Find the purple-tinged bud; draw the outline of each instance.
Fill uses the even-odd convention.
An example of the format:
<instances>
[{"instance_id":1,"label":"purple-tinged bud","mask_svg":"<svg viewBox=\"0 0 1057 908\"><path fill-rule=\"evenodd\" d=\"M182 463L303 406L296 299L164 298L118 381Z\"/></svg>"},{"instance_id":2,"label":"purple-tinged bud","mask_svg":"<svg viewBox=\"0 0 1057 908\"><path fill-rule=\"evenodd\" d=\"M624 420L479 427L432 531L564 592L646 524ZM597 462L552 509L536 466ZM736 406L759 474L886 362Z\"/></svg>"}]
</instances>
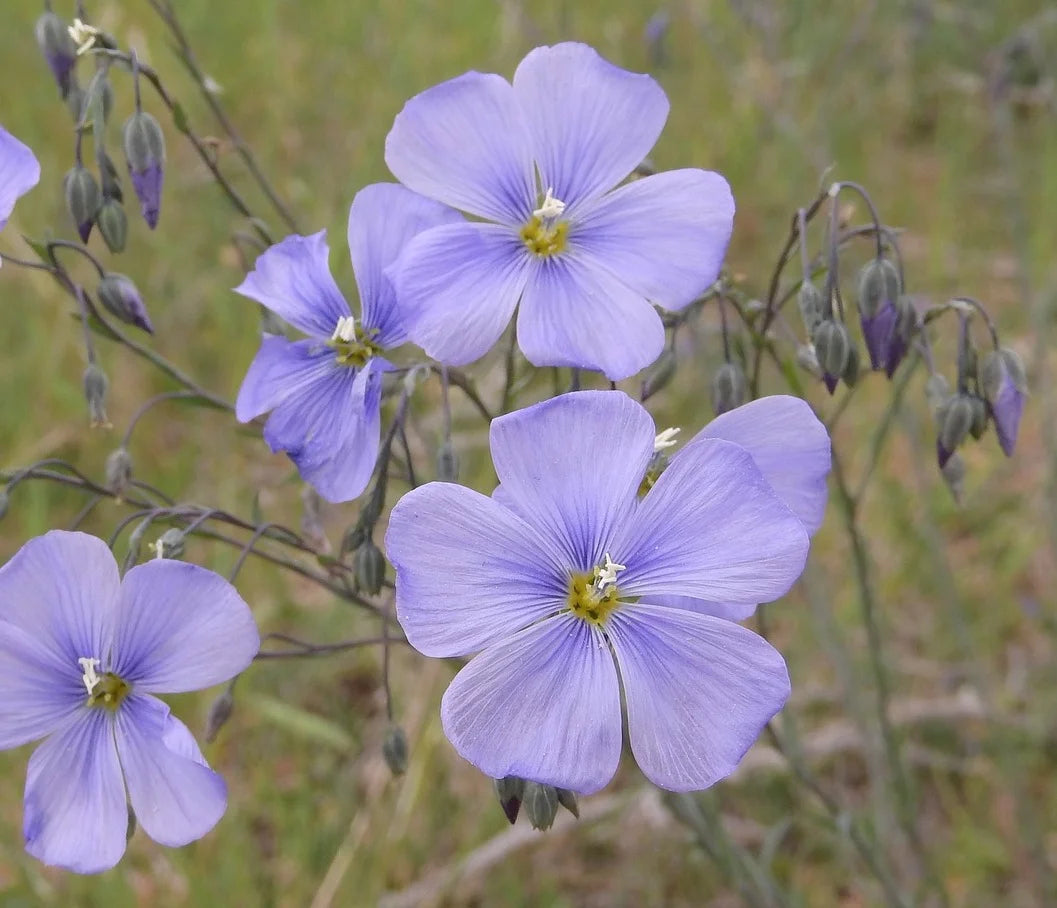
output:
<instances>
[{"instance_id":1,"label":"purple-tinged bud","mask_svg":"<svg viewBox=\"0 0 1057 908\"><path fill-rule=\"evenodd\" d=\"M549 829L553 824L559 805L556 789L552 786L526 780L523 801L523 806L533 828L542 831Z\"/></svg>"},{"instance_id":2,"label":"purple-tinged bud","mask_svg":"<svg viewBox=\"0 0 1057 908\"><path fill-rule=\"evenodd\" d=\"M868 317L860 309L860 323L872 370L878 370L886 367L889 352L898 317L897 309L893 303L885 301L874 315Z\"/></svg>"},{"instance_id":3,"label":"purple-tinged bud","mask_svg":"<svg viewBox=\"0 0 1057 908\"><path fill-rule=\"evenodd\" d=\"M104 307L112 314L123 322L133 325L149 333L153 333L153 328L140 293L130 278L119 273L109 272L102 279L97 289L97 294Z\"/></svg>"},{"instance_id":4,"label":"purple-tinged bud","mask_svg":"<svg viewBox=\"0 0 1057 908\"><path fill-rule=\"evenodd\" d=\"M918 312L910 296L902 295L897 298L895 305L895 320L884 357L884 367L888 378L892 378L901 361L905 358L915 334L919 330L920 320Z\"/></svg>"},{"instance_id":5,"label":"purple-tinged bud","mask_svg":"<svg viewBox=\"0 0 1057 908\"><path fill-rule=\"evenodd\" d=\"M155 229L159 217L165 155L164 136L156 119L149 112L139 111L130 116L124 126L123 143L133 188L140 202L142 215L150 228Z\"/></svg>"},{"instance_id":6,"label":"purple-tinged bud","mask_svg":"<svg viewBox=\"0 0 1057 908\"><path fill-rule=\"evenodd\" d=\"M944 467L954 452L964 441L971 431L974 414L974 408L970 394L959 393L950 397L941 408L938 419L937 456L940 468Z\"/></svg>"},{"instance_id":7,"label":"purple-tinged bud","mask_svg":"<svg viewBox=\"0 0 1057 908\"><path fill-rule=\"evenodd\" d=\"M980 367L980 388L990 408L1001 448L1008 457L1014 453L1027 390L1026 375L1022 361L1010 348L1003 348L986 356Z\"/></svg>"},{"instance_id":8,"label":"purple-tinged bud","mask_svg":"<svg viewBox=\"0 0 1057 908\"><path fill-rule=\"evenodd\" d=\"M459 473L459 460L450 439L444 441L438 451L436 464L437 472L437 480L443 482L457 482Z\"/></svg>"},{"instance_id":9,"label":"purple-tinged bud","mask_svg":"<svg viewBox=\"0 0 1057 908\"><path fill-rule=\"evenodd\" d=\"M734 362L725 362L717 370L712 379L711 386L712 401L715 414L718 416L741 405L746 402L748 395L748 385L746 377L740 366Z\"/></svg>"},{"instance_id":10,"label":"purple-tinged bud","mask_svg":"<svg viewBox=\"0 0 1057 908\"><path fill-rule=\"evenodd\" d=\"M575 818L579 819L579 808L576 793L570 790L561 788L556 788L556 792L559 804L572 814Z\"/></svg>"},{"instance_id":11,"label":"purple-tinged bud","mask_svg":"<svg viewBox=\"0 0 1057 908\"><path fill-rule=\"evenodd\" d=\"M95 363L91 363L86 367L83 377L83 385L85 397L89 408L90 424L93 428L100 427L109 429L111 425L108 419L105 407L105 401L108 385L108 380L104 372Z\"/></svg>"},{"instance_id":12,"label":"purple-tinged bud","mask_svg":"<svg viewBox=\"0 0 1057 908\"><path fill-rule=\"evenodd\" d=\"M675 353L670 347L666 347L659 357L647 371L642 381L640 392L640 400L644 402L665 388L674 376L676 372L677 362Z\"/></svg>"},{"instance_id":13,"label":"purple-tinged bud","mask_svg":"<svg viewBox=\"0 0 1057 908\"><path fill-rule=\"evenodd\" d=\"M106 198L102 203L98 212L96 220L99 232L111 253L119 253L124 250L127 239L128 221L122 205L116 198Z\"/></svg>"},{"instance_id":14,"label":"purple-tinged bud","mask_svg":"<svg viewBox=\"0 0 1057 908\"><path fill-rule=\"evenodd\" d=\"M500 779L493 780L496 796L505 815L511 824L515 823L522 803L526 782L517 776L507 776Z\"/></svg>"},{"instance_id":15,"label":"purple-tinged bud","mask_svg":"<svg viewBox=\"0 0 1057 908\"><path fill-rule=\"evenodd\" d=\"M823 319L824 311L823 295L817 286L809 280L804 280L798 292L798 306L807 336L812 337L815 330Z\"/></svg>"},{"instance_id":16,"label":"purple-tinged bud","mask_svg":"<svg viewBox=\"0 0 1057 908\"><path fill-rule=\"evenodd\" d=\"M384 556L372 540L368 539L356 550L355 563L355 577L360 590L370 595L376 595L380 592L385 578L386 564Z\"/></svg>"},{"instance_id":17,"label":"purple-tinged bud","mask_svg":"<svg viewBox=\"0 0 1057 908\"><path fill-rule=\"evenodd\" d=\"M402 775L406 771L408 763L408 746L406 736L402 728L398 725L391 725L387 731L382 747L383 756L387 765L394 776Z\"/></svg>"},{"instance_id":18,"label":"purple-tinged bud","mask_svg":"<svg viewBox=\"0 0 1057 908\"><path fill-rule=\"evenodd\" d=\"M66 205L76 227L82 242L87 242L101 204L101 197L99 187L93 175L79 163L67 173L64 179L64 185Z\"/></svg>"},{"instance_id":19,"label":"purple-tinged bud","mask_svg":"<svg viewBox=\"0 0 1057 908\"><path fill-rule=\"evenodd\" d=\"M50 69L64 99L68 96L72 83L72 75L77 61L76 47L69 33L66 23L57 15L49 9L44 12L38 19L35 26L35 34L38 46Z\"/></svg>"},{"instance_id":20,"label":"purple-tinged bud","mask_svg":"<svg viewBox=\"0 0 1057 908\"><path fill-rule=\"evenodd\" d=\"M858 302L861 318L875 318L886 305L892 306L900 295L901 289L898 269L890 260L881 258L867 263L860 271L858 281Z\"/></svg>"},{"instance_id":21,"label":"purple-tinged bud","mask_svg":"<svg viewBox=\"0 0 1057 908\"><path fill-rule=\"evenodd\" d=\"M842 322L827 320L819 324L813 336L813 342L825 385L831 394L835 391L836 386L847 367L852 345L846 329Z\"/></svg>"},{"instance_id":22,"label":"purple-tinged bud","mask_svg":"<svg viewBox=\"0 0 1057 908\"><path fill-rule=\"evenodd\" d=\"M206 722L205 739L209 744L214 741L222 728L232 716L234 709L233 687L229 684L219 696L211 703Z\"/></svg>"},{"instance_id":23,"label":"purple-tinged bud","mask_svg":"<svg viewBox=\"0 0 1057 908\"><path fill-rule=\"evenodd\" d=\"M123 446L110 453L105 464L105 485L107 489L120 499L124 491L128 486L132 476L132 462L128 450Z\"/></svg>"}]
</instances>

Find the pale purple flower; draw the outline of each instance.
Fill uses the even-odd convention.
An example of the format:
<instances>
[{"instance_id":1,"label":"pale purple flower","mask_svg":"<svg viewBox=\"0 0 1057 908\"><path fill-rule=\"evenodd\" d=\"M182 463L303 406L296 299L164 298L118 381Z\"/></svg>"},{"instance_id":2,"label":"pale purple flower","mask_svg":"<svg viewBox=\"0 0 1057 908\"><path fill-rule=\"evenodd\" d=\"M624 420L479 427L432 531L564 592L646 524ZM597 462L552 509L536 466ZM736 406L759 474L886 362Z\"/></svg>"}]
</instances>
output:
<instances>
[{"instance_id":1,"label":"pale purple flower","mask_svg":"<svg viewBox=\"0 0 1057 908\"><path fill-rule=\"evenodd\" d=\"M457 675L441 701L445 734L468 761L493 778L513 775L581 792L603 788L615 771L622 746L621 686L626 703L631 747L641 769L654 783L672 790L704 789L729 774L790 693L784 660L765 640L722 615L782 596L804 569L809 532L820 520L830 448L817 443L824 432L807 407L789 398L766 399L727 414L689 442L640 497L656 449L669 443L671 432L658 434L645 408L617 390L572 393L496 419L491 425L491 452L503 491L492 499L455 484L430 483L405 495L393 510L385 543L396 570L396 612L410 643L424 654L443 658L478 653ZM814 440L800 443L797 430Z\"/></svg>"},{"instance_id":2,"label":"pale purple flower","mask_svg":"<svg viewBox=\"0 0 1057 908\"><path fill-rule=\"evenodd\" d=\"M0 749L14 748L45 737L28 762L23 827L27 851L45 863L87 874L113 867L125 852L130 804L139 825L155 842L178 847L204 836L219 820L227 806L224 780L210 769L189 731L154 694L192 691L226 681L249 665L260 643L250 610L231 585L214 573L187 563L158 559L132 569L121 579L112 553L100 539L81 533L54 531L28 542L0 571L0 670L5 682L0 704Z\"/></svg>"},{"instance_id":3,"label":"pale purple flower","mask_svg":"<svg viewBox=\"0 0 1057 908\"><path fill-rule=\"evenodd\" d=\"M603 371L613 381L628 377L655 360L664 346L663 322L651 303L673 311L685 307L716 280L731 233L735 206L727 182L716 173L691 168L658 174L616 188L646 156L661 134L670 107L662 89L651 77L621 70L583 44L567 43L534 49L521 61L511 84L499 75L470 72L434 87L407 101L386 140L386 162L402 184L478 218L426 231L414 240L391 270L399 298L411 308L410 335L428 354L448 364L464 364L480 357L496 342L518 304L517 338L523 354L535 365L575 366Z\"/></svg>"},{"instance_id":4,"label":"pale purple flower","mask_svg":"<svg viewBox=\"0 0 1057 908\"><path fill-rule=\"evenodd\" d=\"M32 151L24 144L0 127L0 231L5 227L17 200L36 185L40 178L40 165Z\"/></svg>"},{"instance_id":5,"label":"pale purple flower","mask_svg":"<svg viewBox=\"0 0 1057 908\"><path fill-rule=\"evenodd\" d=\"M325 230L311 236L290 236L265 251L236 292L259 302L306 335L307 339L292 341L280 335L266 335L240 389L236 404L236 416L243 423L271 410L263 436L273 451L286 451L303 476L324 498L336 502L356 498L366 487L376 462L380 430L380 399L382 375L394 367L380 354L408 340L406 320L384 271L410 239L421 230L460 219L456 212L395 184L374 184L358 192L349 211L348 240L361 303L361 319L356 319L330 273Z\"/></svg>"}]
</instances>

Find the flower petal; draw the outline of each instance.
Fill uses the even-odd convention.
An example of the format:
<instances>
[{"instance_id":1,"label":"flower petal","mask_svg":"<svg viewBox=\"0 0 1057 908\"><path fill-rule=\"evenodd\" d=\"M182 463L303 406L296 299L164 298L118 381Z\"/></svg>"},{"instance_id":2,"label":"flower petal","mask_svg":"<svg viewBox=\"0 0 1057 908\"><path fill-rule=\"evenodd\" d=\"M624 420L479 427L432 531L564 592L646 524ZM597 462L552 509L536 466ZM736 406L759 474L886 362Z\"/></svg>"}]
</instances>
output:
<instances>
[{"instance_id":1,"label":"flower petal","mask_svg":"<svg viewBox=\"0 0 1057 908\"><path fill-rule=\"evenodd\" d=\"M643 773L658 786L673 791L703 790L732 773L770 719L781 709L791 692L788 672L782 656L760 636L733 622L691 612L636 604L616 610L606 628L616 656L627 705L629 736L633 753Z\"/></svg>"},{"instance_id":2,"label":"flower petal","mask_svg":"<svg viewBox=\"0 0 1057 908\"><path fill-rule=\"evenodd\" d=\"M62 727L72 714L84 705L87 691L79 675L80 667L67 661L16 626L0 621L0 675L3 679L3 695L0 699L0 749L13 748L38 739Z\"/></svg>"},{"instance_id":3,"label":"flower petal","mask_svg":"<svg viewBox=\"0 0 1057 908\"><path fill-rule=\"evenodd\" d=\"M431 229L419 234L409 243L400 259L387 272L395 285L398 304L406 314L409 338L433 358L450 365L463 365L481 357L492 347L509 321L524 288L529 268L529 254L516 233L504 227L474 222L465 222Z\"/></svg>"},{"instance_id":4,"label":"flower petal","mask_svg":"<svg viewBox=\"0 0 1057 908\"><path fill-rule=\"evenodd\" d=\"M264 334L260 348L252 363L239 390L236 402L236 417L241 422L247 422L274 408L299 391L325 378L337 369L334 351L317 340L292 341L283 336Z\"/></svg>"},{"instance_id":5,"label":"flower petal","mask_svg":"<svg viewBox=\"0 0 1057 908\"><path fill-rule=\"evenodd\" d=\"M588 794L605 787L616 771L621 749L621 722L619 690L613 659L600 630L566 613L540 622L491 647L472 659L455 677L442 699L441 715L445 733L457 751L474 766L495 779L511 775Z\"/></svg>"},{"instance_id":6,"label":"flower petal","mask_svg":"<svg viewBox=\"0 0 1057 908\"><path fill-rule=\"evenodd\" d=\"M451 223L463 223L463 218L451 208L417 194L398 184L381 183L368 186L358 192L350 208L348 223L348 239L353 266L360 296L363 326L377 330L376 342L385 348L397 346L407 340L405 320L396 302L395 291L383 271L396 260L412 237L429 228Z\"/></svg>"},{"instance_id":7,"label":"flower petal","mask_svg":"<svg viewBox=\"0 0 1057 908\"><path fill-rule=\"evenodd\" d=\"M447 657L475 652L507 636L517 629L559 610L567 593L560 556L523 521L488 497L456 484L431 482L404 495L392 510L385 540L387 555L396 570L396 613L410 643L425 655Z\"/></svg>"},{"instance_id":8,"label":"flower petal","mask_svg":"<svg viewBox=\"0 0 1057 908\"><path fill-rule=\"evenodd\" d=\"M778 598L787 591L803 570L808 550L808 536L799 519L780 501L744 448L719 439L709 439L680 451L641 503L625 539L615 545L627 568L618 581L622 595L649 599L652 594L679 594L716 602L753 604Z\"/></svg>"},{"instance_id":9,"label":"flower petal","mask_svg":"<svg viewBox=\"0 0 1057 908\"><path fill-rule=\"evenodd\" d=\"M169 559L155 559L131 569L124 578L115 632L111 671L145 692L176 693L201 689L226 681L247 667L259 649L259 636L250 609L232 585L218 574L196 565Z\"/></svg>"},{"instance_id":10,"label":"flower petal","mask_svg":"<svg viewBox=\"0 0 1057 908\"><path fill-rule=\"evenodd\" d=\"M254 268L234 291L263 305L302 332L317 338L331 338L340 317L350 316L350 309L329 270L329 251L324 230L309 236L291 235L267 249L257 258Z\"/></svg>"},{"instance_id":11,"label":"flower petal","mask_svg":"<svg viewBox=\"0 0 1057 908\"><path fill-rule=\"evenodd\" d=\"M27 851L46 864L62 867L80 873L96 873L113 867L125 852L128 823L125 789L115 744L112 715L104 709L86 710L38 747L29 761L25 791L23 829Z\"/></svg>"},{"instance_id":12,"label":"flower petal","mask_svg":"<svg viewBox=\"0 0 1057 908\"><path fill-rule=\"evenodd\" d=\"M117 714L117 745L132 807L139 824L152 839L164 845L178 847L200 838L214 827L226 810L227 796L225 781L197 756L187 752L187 729L170 716L168 707L156 698L133 695L127 699Z\"/></svg>"},{"instance_id":13,"label":"flower petal","mask_svg":"<svg viewBox=\"0 0 1057 908\"><path fill-rule=\"evenodd\" d=\"M733 621L743 621L751 617L756 612L757 603L721 603L698 599L689 596L675 595L651 594L649 598L649 604L668 608L690 610L702 614Z\"/></svg>"},{"instance_id":14,"label":"flower petal","mask_svg":"<svg viewBox=\"0 0 1057 908\"><path fill-rule=\"evenodd\" d=\"M670 109L664 91L651 76L628 72L606 61L590 47L580 43L566 43L534 49L521 61L513 80L514 93L527 119L529 131L544 188L552 187L554 196L570 206L613 188L642 162L659 137Z\"/></svg>"},{"instance_id":15,"label":"flower petal","mask_svg":"<svg viewBox=\"0 0 1057 908\"><path fill-rule=\"evenodd\" d=\"M831 447L828 433L807 403L793 396L777 395L759 399L722 414L710 423L688 443L684 451L711 438L723 439L739 445L748 451L756 465L778 496L800 519L809 534L813 534L822 523L827 499L826 478L831 466Z\"/></svg>"},{"instance_id":16,"label":"flower petal","mask_svg":"<svg viewBox=\"0 0 1057 908\"><path fill-rule=\"evenodd\" d=\"M532 525L537 534L561 547L565 568L584 571L598 565L627 521L652 452L655 429L652 418L642 406L620 391L582 391L567 394L494 419L490 429L491 454L503 491L496 501L512 500L512 510ZM618 552L609 552L619 562Z\"/></svg>"},{"instance_id":17,"label":"flower petal","mask_svg":"<svg viewBox=\"0 0 1057 908\"><path fill-rule=\"evenodd\" d=\"M511 84L498 75L469 72L431 88L410 99L396 117L385 144L385 160L392 173L410 189L471 214L502 223L519 225L528 219L536 196L530 143L523 115L517 104Z\"/></svg>"},{"instance_id":18,"label":"flower petal","mask_svg":"<svg viewBox=\"0 0 1057 908\"><path fill-rule=\"evenodd\" d=\"M0 231L5 226L18 199L36 185L40 178L40 165L32 150L0 126Z\"/></svg>"},{"instance_id":19,"label":"flower petal","mask_svg":"<svg viewBox=\"0 0 1057 908\"><path fill-rule=\"evenodd\" d=\"M536 366L568 366L602 371L612 382L627 378L653 362L661 354L664 344L664 329L659 315L640 293L629 288L591 258L571 253L535 263L524 292L517 324L519 346L528 360Z\"/></svg>"},{"instance_id":20,"label":"flower petal","mask_svg":"<svg viewBox=\"0 0 1057 908\"><path fill-rule=\"evenodd\" d=\"M657 174L635 181L612 192L578 216L573 235L577 250L598 266L605 268L638 294L667 309L680 310L702 294L717 279L733 229L734 201L727 181L717 173L692 168Z\"/></svg>"},{"instance_id":21,"label":"flower petal","mask_svg":"<svg viewBox=\"0 0 1057 908\"><path fill-rule=\"evenodd\" d=\"M117 565L109 549L102 540L84 533L53 530L26 543L0 570L0 619L21 629L67 667L73 678L79 680L84 669L77 664L79 658L104 658L109 648L120 583Z\"/></svg>"}]
</instances>

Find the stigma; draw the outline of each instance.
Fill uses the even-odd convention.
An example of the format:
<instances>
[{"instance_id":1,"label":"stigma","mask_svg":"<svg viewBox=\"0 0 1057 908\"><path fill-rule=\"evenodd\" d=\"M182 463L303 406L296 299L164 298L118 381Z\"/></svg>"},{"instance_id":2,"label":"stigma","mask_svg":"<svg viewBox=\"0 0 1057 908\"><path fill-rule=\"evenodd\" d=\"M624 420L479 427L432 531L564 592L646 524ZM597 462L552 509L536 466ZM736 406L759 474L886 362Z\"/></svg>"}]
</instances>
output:
<instances>
[{"instance_id":1,"label":"stigma","mask_svg":"<svg viewBox=\"0 0 1057 908\"><path fill-rule=\"evenodd\" d=\"M353 316L339 316L336 326L328 343L336 352L336 358L339 364L362 368L371 357L381 352L381 348L373 339L378 333L377 329L365 330L362 324L358 324Z\"/></svg>"},{"instance_id":2,"label":"stigma","mask_svg":"<svg viewBox=\"0 0 1057 908\"><path fill-rule=\"evenodd\" d=\"M546 192L545 197L540 207L533 211L533 216L544 223L552 222L563 214L567 204L555 197L552 188L548 188Z\"/></svg>"},{"instance_id":3,"label":"stigma","mask_svg":"<svg viewBox=\"0 0 1057 908\"><path fill-rule=\"evenodd\" d=\"M85 657L81 657L77 660L83 671L82 680L86 688L87 693L90 697L94 690L100 683L101 679L96 672L96 666L100 665L100 660L96 658Z\"/></svg>"}]
</instances>

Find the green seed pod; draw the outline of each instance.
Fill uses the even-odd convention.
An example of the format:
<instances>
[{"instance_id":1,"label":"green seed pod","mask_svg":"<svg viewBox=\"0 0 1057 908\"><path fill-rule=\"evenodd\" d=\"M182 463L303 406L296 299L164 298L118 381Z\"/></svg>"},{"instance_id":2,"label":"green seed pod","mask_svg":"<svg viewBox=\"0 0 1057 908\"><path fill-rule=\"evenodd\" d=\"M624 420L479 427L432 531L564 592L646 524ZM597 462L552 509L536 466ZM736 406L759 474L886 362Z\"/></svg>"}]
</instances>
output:
<instances>
[{"instance_id":1,"label":"green seed pod","mask_svg":"<svg viewBox=\"0 0 1057 908\"><path fill-rule=\"evenodd\" d=\"M357 549L355 559L355 575L359 588L369 595L375 595L379 593L384 582L386 566L384 555L372 541L368 539Z\"/></svg>"},{"instance_id":2,"label":"green seed pod","mask_svg":"<svg viewBox=\"0 0 1057 908\"><path fill-rule=\"evenodd\" d=\"M111 253L119 253L123 251L126 245L128 226L128 220L122 205L116 198L111 197L104 200L98 212L96 221L99 231Z\"/></svg>"},{"instance_id":3,"label":"green seed pod","mask_svg":"<svg viewBox=\"0 0 1057 908\"><path fill-rule=\"evenodd\" d=\"M507 819L512 825L516 820L523 800L526 782L517 776L507 776L500 779L493 780L496 795Z\"/></svg>"},{"instance_id":4,"label":"green seed pod","mask_svg":"<svg viewBox=\"0 0 1057 908\"><path fill-rule=\"evenodd\" d=\"M898 268L888 259L879 258L867 263L860 271L858 281L858 295L860 314L866 318L874 318L886 302L894 304L900 295L901 289Z\"/></svg>"},{"instance_id":5,"label":"green seed pod","mask_svg":"<svg viewBox=\"0 0 1057 908\"><path fill-rule=\"evenodd\" d=\"M814 283L809 280L804 280L798 292L798 306L807 336L812 337L815 330L824 318L824 302L822 293Z\"/></svg>"},{"instance_id":6,"label":"green seed pod","mask_svg":"<svg viewBox=\"0 0 1057 908\"><path fill-rule=\"evenodd\" d=\"M77 165L65 175L64 182L66 206L77 229L82 242L87 242L90 233L101 204L101 196L99 187L93 175L81 165Z\"/></svg>"},{"instance_id":7,"label":"green seed pod","mask_svg":"<svg viewBox=\"0 0 1057 908\"><path fill-rule=\"evenodd\" d=\"M748 395L748 385L746 377L740 366L733 362L726 362L721 365L713 376L711 384L711 393L714 412L718 416L741 405L746 402Z\"/></svg>"},{"instance_id":8,"label":"green seed pod","mask_svg":"<svg viewBox=\"0 0 1057 908\"><path fill-rule=\"evenodd\" d=\"M527 781L525 785L523 805L530 822L534 829L545 831L552 826L557 813L559 803L556 789L553 786Z\"/></svg>"},{"instance_id":9,"label":"green seed pod","mask_svg":"<svg viewBox=\"0 0 1057 908\"><path fill-rule=\"evenodd\" d=\"M382 747L383 756L387 765L395 777L401 775L406 771L408 763L408 746L406 736L402 728L397 725L391 725L387 731Z\"/></svg>"}]
</instances>

